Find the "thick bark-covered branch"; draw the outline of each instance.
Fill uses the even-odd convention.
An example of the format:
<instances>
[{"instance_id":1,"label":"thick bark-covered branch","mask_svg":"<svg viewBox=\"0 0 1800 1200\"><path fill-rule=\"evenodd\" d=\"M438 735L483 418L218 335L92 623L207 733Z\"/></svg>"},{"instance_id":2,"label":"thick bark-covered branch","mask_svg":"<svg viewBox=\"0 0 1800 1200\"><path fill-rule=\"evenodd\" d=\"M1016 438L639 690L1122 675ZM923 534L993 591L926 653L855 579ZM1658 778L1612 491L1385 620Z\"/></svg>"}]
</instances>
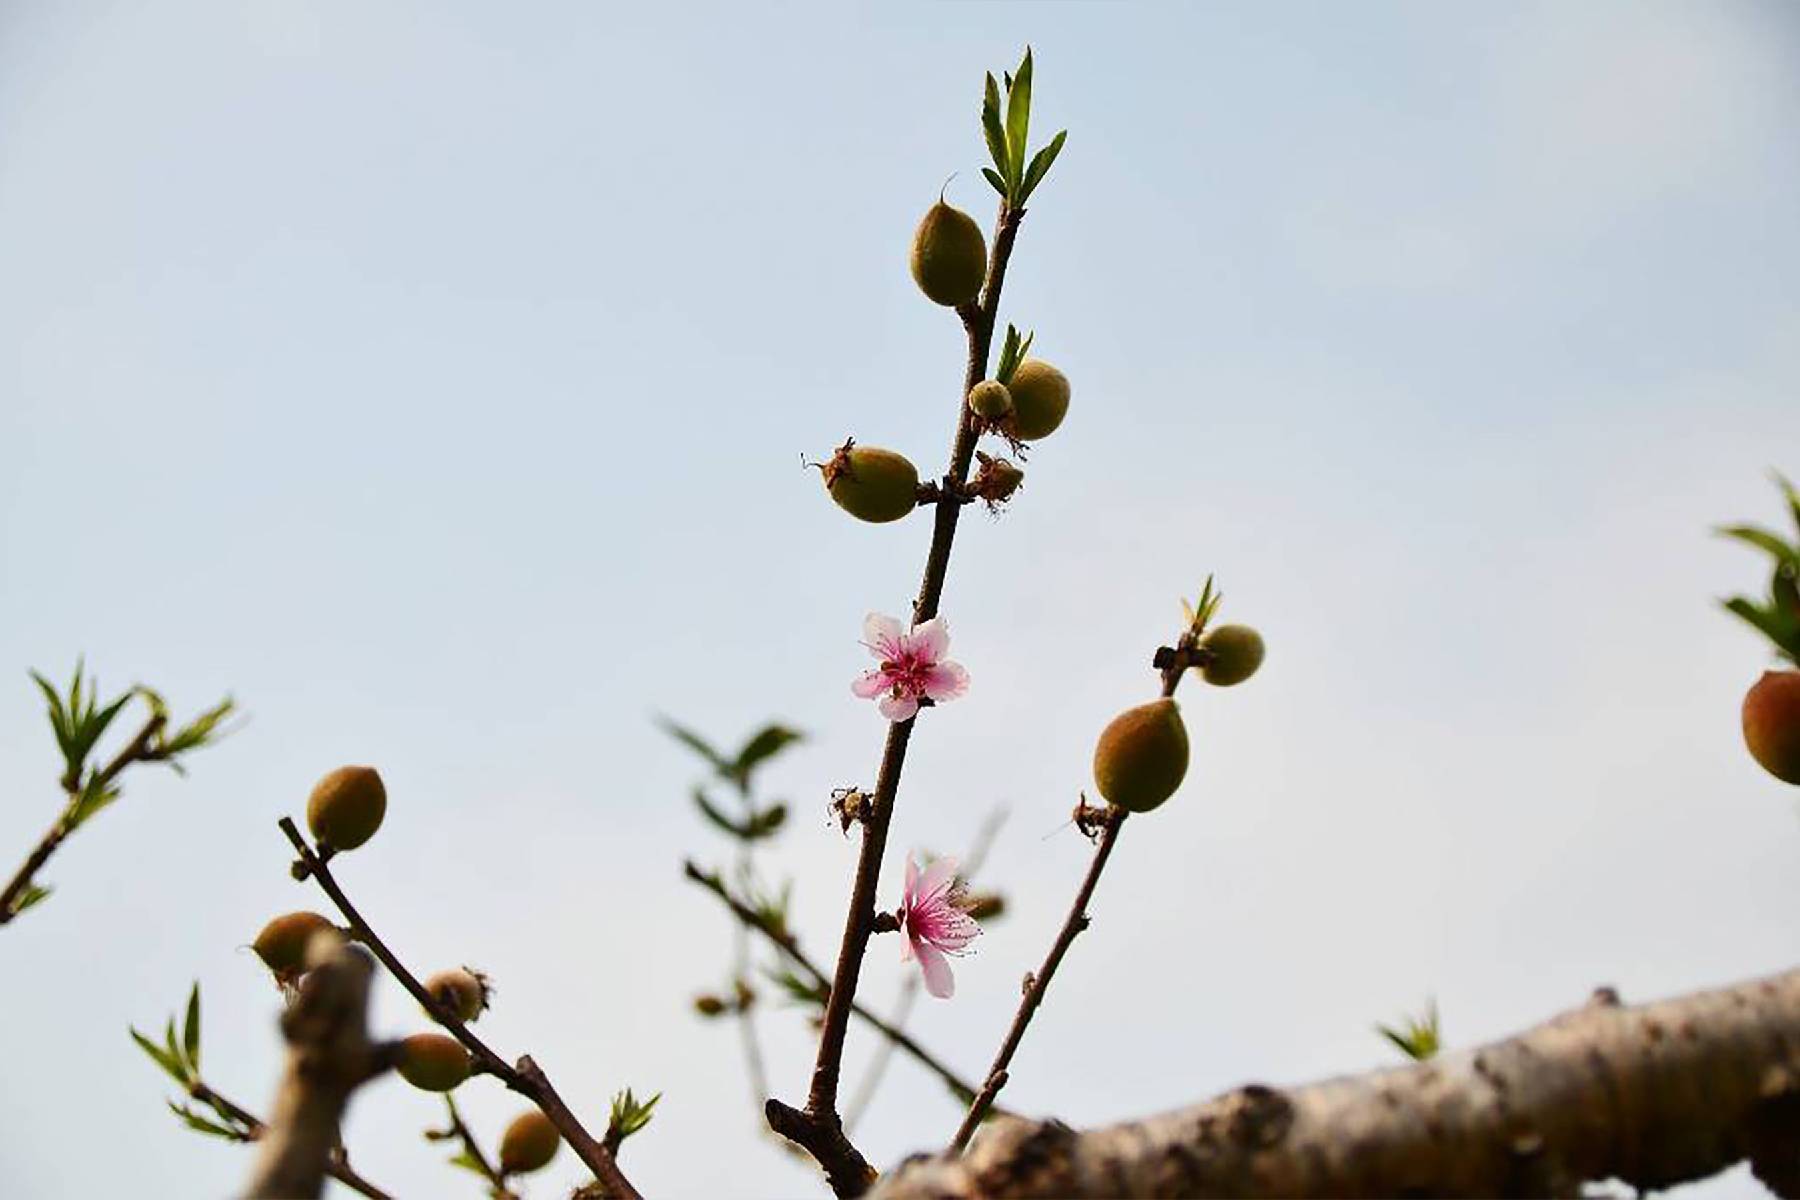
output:
<instances>
[{"instance_id":1,"label":"thick bark-covered branch","mask_svg":"<svg viewBox=\"0 0 1800 1200\"><path fill-rule=\"evenodd\" d=\"M886 1177L874 1195L879 1200L1055 1197L1574 1196L1583 1182L1615 1177L1644 1190L1707 1177L1748 1158L1758 1178L1781 1196L1800 1196L1800 969L1766 979L1627 1009L1605 988L1589 1004L1504 1041L1417 1064L1288 1089L1250 1085L1196 1106L1139 1121L1079 1133L1057 1122L996 1121L960 1158L954 1152L913 1160Z\"/></svg>"},{"instance_id":2,"label":"thick bark-covered branch","mask_svg":"<svg viewBox=\"0 0 1800 1200\"><path fill-rule=\"evenodd\" d=\"M367 1009L374 964L365 952L328 934L319 934L308 954L316 959L280 1024L289 1045L287 1065L268 1123L259 1139L257 1161L245 1195L252 1198L318 1197L341 1142L340 1127L343 1113L355 1088L394 1065L394 1045L371 1042L367 1028Z\"/></svg>"}]
</instances>

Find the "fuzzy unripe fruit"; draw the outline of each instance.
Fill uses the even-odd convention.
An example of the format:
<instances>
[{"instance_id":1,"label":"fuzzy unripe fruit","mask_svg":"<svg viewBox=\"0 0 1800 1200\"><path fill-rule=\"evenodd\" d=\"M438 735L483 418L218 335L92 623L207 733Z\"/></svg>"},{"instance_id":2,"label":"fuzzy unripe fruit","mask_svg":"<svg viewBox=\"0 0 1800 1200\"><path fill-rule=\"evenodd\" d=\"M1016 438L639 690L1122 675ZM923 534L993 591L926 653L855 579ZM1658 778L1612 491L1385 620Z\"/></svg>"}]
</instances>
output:
<instances>
[{"instance_id":1,"label":"fuzzy unripe fruit","mask_svg":"<svg viewBox=\"0 0 1800 1200\"><path fill-rule=\"evenodd\" d=\"M472 1064L468 1051L453 1038L438 1033L419 1033L406 1038L401 1041L397 1070L405 1080L421 1090L436 1092L451 1092L471 1075Z\"/></svg>"},{"instance_id":2,"label":"fuzzy unripe fruit","mask_svg":"<svg viewBox=\"0 0 1800 1200\"><path fill-rule=\"evenodd\" d=\"M987 270L987 250L980 227L972 217L940 200L927 213L915 231L911 254L911 270L915 281L928 298L939 304L952 307L974 301L978 295Z\"/></svg>"},{"instance_id":3,"label":"fuzzy unripe fruit","mask_svg":"<svg viewBox=\"0 0 1800 1200\"><path fill-rule=\"evenodd\" d=\"M909 460L896 452L846 442L823 467L824 484L832 498L842 509L861 520L874 523L885 523L904 518L917 506L919 481L917 470Z\"/></svg>"},{"instance_id":4,"label":"fuzzy unripe fruit","mask_svg":"<svg viewBox=\"0 0 1800 1200\"><path fill-rule=\"evenodd\" d=\"M268 922L251 944L251 948L275 976L292 979L304 970L307 948L313 936L320 932L337 928L328 920L316 912L302 911L282 915Z\"/></svg>"},{"instance_id":5,"label":"fuzzy unripe fruit","mask_svg":"<svg viewBox=\"0 0 1800 1200\"><path fill-rule=\"evenodd\" d=\"M1233 686L1249 678L1257 671L1265 656L1265 645L1259 632L1249 626L1232 624L1219 626L1206 633L1198 643L1198 648L1208 655L1200 670L1206 682L1219 686Z\"/></svg>"},{"instance_id":6,"label":"fuzzy unripe fruit","mask_svg":"<svg viewBox=\"0 0 1800 1200\"><path fill-rule=\"evenodd\" d=\"M1065 418L1071 398L1071 388L1068 380L1060 370L1040 360L1027 358L1018 365L1007 385L1013 406L1009 433L1019 441L1036 441L1056 431Z\"/></svg>"},{"instance_id":7,"label":"fuzzy unripe fruit","mask_svg":"<svg viewBox=\"0 0 1800 1200\"><path fill-rule=\"evenodd\" d=\"M315 786L308 800L307 813L308 825L316 841L333 850L341 851L354 849L366 843L381 826L387 805L385 786L374 768L363 766L345 766L328 773Z\"/></svg>"},{"instance_id":8,"label":"fuzzy unripe fruit","mask_svg":"<svg viewBox=\"0 0 1800 1200\"><path fill-rule=\"evenodd\" d=\"M478 973L464 967L437 972L425 980L424 987L432 997L465 1023L475 1021L488 1005L489 993L486 979Z\"/></svg>"},{"instance_id":9,"label":"fuzzy unripe fruit","mask_svg":"<svg viewBox=\"0 0 1800 1200\"><path fill-rule=\"evenodd\" d=\"M1175 701L1166 697L1121 712L1102 732L1094 754L1094 775L1099 791L1110 803L1133 812L1146 812L1164 803L1183 782L1189 761L1189 740Z\"/></svg>"},{"instance_id":10,"label":"fuzzy unripe fruit","mask_svg":"<svg viewBox=\"0 0 1800 1200\"><path fill-rule=\"evenodd\" d=\"M560 1144L560 1135L549 1119L540 1111L534 1109L519 1116L505 1130L499 1146L499 1170L508 1175L536 1171L547 1165L555 1155Z\"/></svg>"},{"instance_id":11,"label":"fuzzy unripe fruit","mask_svg":"<svg viewBox=\"0 0 1800 1200\"><path fill-rule=\"evenodd\" d=\"M1800 671L1767 671L1746 694L1741 712L1745 742L1752 756L1769 773L1789 784L1800 784Z\"/></svg>"},{"instance_id":12,"label":"fuzzy unripe fruit","mask_svg":"<svg viewBox=\"0 0 1800 1200\"><path fill-rule=\"evenodd\" d=\"M969 391L968 402L969 408L978 416L989 421L998 421L1013 410L1013 401L1008 388L997 380L987 379L977 384Z\"/></svg>"}]
</instances>

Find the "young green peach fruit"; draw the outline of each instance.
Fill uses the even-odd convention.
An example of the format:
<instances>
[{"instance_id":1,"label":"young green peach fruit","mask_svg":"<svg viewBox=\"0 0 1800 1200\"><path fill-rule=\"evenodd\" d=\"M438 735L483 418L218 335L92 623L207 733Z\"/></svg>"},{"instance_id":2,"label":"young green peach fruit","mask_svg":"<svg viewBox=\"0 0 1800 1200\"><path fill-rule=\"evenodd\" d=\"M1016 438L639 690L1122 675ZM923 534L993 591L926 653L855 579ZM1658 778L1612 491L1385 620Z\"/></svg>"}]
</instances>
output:
<instances>
[{"instance_id":1,"label":"young green peach fruit","mask_svg":"<svg viewBox=\"0 0 1800 1200\"><path fill-rule=\"evenodd\" d=\"M420 1033L402 1039L397 1070L405 1080L421 1090L436 1092L449 1092L468 1079L472 1069L471 1057L466 1049L452 1037L436 1033Z\"/></svg>"},{"instance_id":2,"label":"young green peach fruit","mask_svg":"<svg viewBox=\"0 0 1800 1200\"><path fill-rule=\"evenodd\" d=\"M439 1003L465 1023L474 1021L489 1006L490 990L486 977L464 966L435 973L424 981L425 990Z\"/></svg>"},{"instance_id":3,"label":"young green peach fruit","mask_svg":"<svg viewBox=\"0 0 1800 1200\"><path fill-rule=\"evenodd\" d=\"M322 931L335 929L332 923L320 914L309 911L299 911L277 917L267 923L251 944L253 951L278 978L292 978L304 971L307 948L313 936Z\"/></svg>"},{"instance_id":4,"label":"young green peach fruit","mask_svg":"<svg viewBox=\"0 0 1800 1200\"><path fill-rule=\"evenodd\" d=\"M1216 627L1202 636L1197 647L1208 655L1200 670L1206 682L1219 686L1233 686L1249 678L1257 671L1265 655L1265 646L1261 636L1253 627L1230 624Z\"/></svg>"},{"instance_id":5,"label":"young green peach fruit","mask_svg":"<svg viewBox=\"0 0 1800 1200\"><path fill-rule=\"evenodd\" d=\"M1101 734L1094 754L1094 775L1099 791L1110 803L1133 812L1146 812L1159 806L1175 792L1184 779L1189 760L1189 740L1176 703L1167 697L1119 713Z\"/></svg>"},{"instance_id":6,"label":"young green peach fruit","mask_svg":"<svg viewBox=\"0 0 1800 1200\"><path fill-rule=\"evenodd\" d=\"M969 408L978 416L989 421L998 421L1013 410L1013 400L1007 387L996 380L988 379L977 384L970 391L968 397Z\"/></svg>"},{"instance_id":7,"label":"young green peach fruit","mask_svg":"<svg viewBox=\"0 0 1800 1200\"><path fill-rule=\"evenodd\" d=\"M910 265L913 277L927 297L938 304L953 307L976 300L983 282L987 267L987 251L980 227L969 215L939 200L927 213L917 228L913 240Z\"/></svg>"},{"instance_id":8,"label":"young green peach fruit","mask_svg":"<svg viewBox=\"0 0 1800 1200\"><path fill-rule=\"evenodd\" d=\"M1787 783L1800 784L1800 670L1767 671L1745 696L1742 711L1742 726L1747 747L1757 762L1771 774Z\"/></svg>"},{"instance_id":9,"label":"young green peach fruit","mask_svg":"<svg viewBox=\"0 0 1800 1200\"><path fill-rule=\"evenodd\" d=\"M1007 385L1013 405L1009 431L1015 439L1026 442L1038 440L1054 432L1064 420L1071 400L1071 388L1068 380L1060 370L1041 360L1027 358L1016 367Z\"/></svg>"},{"instance_id":10,"label":"young green peach fruit","mask_svg":"<svg viewBox=\"0 0 1800 1200\"><path fill-rule=\"evenodd\" d=\"M534 1109L522 1114L508 1126L502 1137L499 1148L499 1170L508 1175L536 1171L548 1164L556 1153L560 1144L560 1135L554 1125L541 1111Z\"/></svg>"},{"instance_id":11,"label":"young green peach fruit","mask_svg":"<svg viewBox=\"0 0 1800 1200\"><path fill-rule=\"evenodd\" d=\"M916 505L919 482L917 470L903 455L884 449L857 445L848 440L822 468L825 486L832 498L842 509L861 520L874 523L892 522L908 515Z\"/></svg>"},{"instance_id":12,"label":"young green peach fruit","mask_svg":"<svg viewBox=\"0 0 1800 1200\"><path fill-rule=\"evenodd\" d=\"M368 841L381 826L385 814L387 799L384 784L374 768L363 766L345 766L328 773L315 786L308 800L307 813L308 825L315 839L323 847L338 851L355 849Z\"/></svg>"}]
</instances>

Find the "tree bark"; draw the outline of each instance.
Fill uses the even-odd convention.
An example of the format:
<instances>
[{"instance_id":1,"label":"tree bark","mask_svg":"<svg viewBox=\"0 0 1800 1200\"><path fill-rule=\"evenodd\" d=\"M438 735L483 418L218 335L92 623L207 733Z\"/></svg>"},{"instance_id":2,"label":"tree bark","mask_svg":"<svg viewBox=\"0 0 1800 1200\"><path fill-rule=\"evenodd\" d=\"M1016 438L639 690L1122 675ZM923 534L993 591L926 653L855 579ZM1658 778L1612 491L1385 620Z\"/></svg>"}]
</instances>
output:
<instances>
[{"instance_id":1,"label":"tree bark","mask_svg":"<svg viewBox=\"0 0 1800 1200\"><path fill-rule=\"evenodd\" d=\"M393 1066L394 1044L376 1044L367 1037L367 1007L374 964L367 953L331 933L317 934L308 950L310 967L292 1004L282 1016L281 1027L289 1046L286 1069L265 1130L258 1142L257 1161L245 1194L252 1200L289 1200L319 1196L340 1144L341 1117L355 1088Z\"/></svg>"},{"instance_id":2,"label":"tree bark","mask_svg":"<svg viewBox=\"0 0 1800 1200\"><path fill-rule=\"evenodd\" d=\"M1057 1122L995 1121L966 1152L909 1160L880 1183L870 1200L971 1200L975 1198L1495 1196L1576 1196L1583 1182L1617 1178L1644 1190L1707 1177L1746 1159L1777 1196L1800 1197L1800 969L1766 979L1627 1009L1610 989L1598 990L1588 1004L1506 1040L1416 1064L1287 1089L1251 1084L1199 1105L1135 1122L1079 1132Z\"/></svg>"}]
</instances>

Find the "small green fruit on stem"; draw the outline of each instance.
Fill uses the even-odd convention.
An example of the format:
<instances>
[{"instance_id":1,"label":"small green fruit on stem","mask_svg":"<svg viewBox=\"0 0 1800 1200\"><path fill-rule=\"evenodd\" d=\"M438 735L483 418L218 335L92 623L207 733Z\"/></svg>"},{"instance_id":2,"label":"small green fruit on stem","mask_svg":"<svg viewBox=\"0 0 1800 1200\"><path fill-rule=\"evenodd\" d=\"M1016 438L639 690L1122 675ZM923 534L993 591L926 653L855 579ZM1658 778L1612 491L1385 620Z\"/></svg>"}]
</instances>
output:
<instances>
[{"instance_id":1,"label":"small green fruit on stem","mask_svg":"<svg viewBox=\"0 0 1800 1200\"><path fill-rule=\"evenodd\" d=\"M902 455L885 449L855 445L853 441L846 441L821 468L825 485L832 498L842 509L861 520L874 523L895 521L911 513L918 501L919 476L914 465Z\"/></svg>"},{"instance_id":2,"label":"small green fruit on stem","mask_svg":"<svg viewBox=\"0 0 1800 1200\"><path fill-rule=\"evenodd\" d=\"M364 766L344 766L330 772L315 785L308 800L307 818L310 831L322 848L339 852L354 849L366 843L382 825L387 804L385 787L375 768Z\"/></svg>"},{"instance_id":3,"label":"small green fruit on stem","mask_svg":"<svg viewBox=\"0 0 1800 1200\"><path fill-rule=\"evenodd\" d=\"M1767 671L1746 694L1742 710L1742 723L1745 742L1754 759L1774 777L1791 784L1800 784L1800 671Z\"/></svg>"},{"instance_id":4,"label":"small green fruit on stem","mask_svg":"<svg viewBox=\"0 0 1800 1200\"><path fill-rule=\"evenodd\" d=\"M1100 793L1111 803L1132 812L1145 812L1160 806L1181 786L1189 763L1189 739L1174 699L1161 698L1122 712L1102 732L1094 754L1094 777Z\"/></svg>"},{"instance_id":5,"label":"small green fruit on stem","mask_svg":"<svg viewBox=\"0 0 1800 1200\"><path fill-rule=\"evenodd\" d=\"M1071 386L1065 375L1055 367L1038 359L1027 358L1018 365L1007 385L1013 405L1013 411L1007 432L1018 441L1027 442L1038 440L1054 432L1066 417L1071 397Z\"/></svg>"},{"instance_id":6,"label":"small green fruit on stem","mask_svg":"<svg viewBox=\"0 0 1800 1200\"><path fill-rule=\"evenodd\" d=\"M1218 686L1233 686L1250 678L1260 666L1265 656L1265 645L1259 632L1250 626L1232 624L1218 626L1203 635L1197 648L1205 654L1205 660L1200 669L1203 677L1208 683Z\"/></svg>"},{"instance_id":7,"label":"small green fruit on stem","mask_svg":"<svg viewBox=\"0 0 1800 1200\"><path fill-rule=\"evenodd\" d=\"M953 307L972 302L977 298L986 275L988 254L980 226L969 215L939 200L927 213L915 231L910 260L912 276L926 296L937 304Z\"/></svg>"},{"instance_id":8,"label":"small green fruit on stem","mask_svg":"<svg viewBox=\"0 0 1800 1200\"><path fill-rule=\"evenodd\" d=\"M253 950L278 980L290 982L304 972L308 944L316 933L337 928L326 918L310 910L285 914L269 921L250 944Z\"/></svg>"},{"instance_id":9,"label":"small green fruit on stem","mask_svg":"<svg viewBox=\"0 0 1800 1200\"><path fill-rule=\"evenodd\" d=\"M424 981L425 991L463 1022L473 1022L488 1007L491 993L486 977L465 967L436 972Z\"/></svg>"},{"instance_id":10,"label":"small green fruit on stem","mask_svg":"<svg viewBox=\"0 0 1800 1200\"><path fill-rule=\"evenodd\" d=\"M969 393L968 404L971 411L986 421L997 422L1013 410L1013 401L1008 388L997 380L989 379L976 384Z\"/></svg>"},{"instance_id":11,"label":"small green fruit on stem","mask_svg":"<svg viewBox=\"0 0 1800 1200\"><path fill-rule=\"evenodd\" d=\"M468 1051L453 1038L437 1033L420 1033L402 1039L397 1070L405 1080L421 1090L436 1092L451 1092L471 1075L472 1063Z\"/></svg>"},{"instance_id":12,"label":"small green fruit on stem","mask_svg":"<svg viewBox=\"0 0 1800 1200\"><path fill-rule=\"evenodd\" d=\"M541 1111L534 1109L520 1115L505 1130L499 1146L499 1168L502 1174L510 1175L535 1171L547 1165L555 1155L560 1144L560 1135L552 1122Z\"/></svg>"}]
</instances>

